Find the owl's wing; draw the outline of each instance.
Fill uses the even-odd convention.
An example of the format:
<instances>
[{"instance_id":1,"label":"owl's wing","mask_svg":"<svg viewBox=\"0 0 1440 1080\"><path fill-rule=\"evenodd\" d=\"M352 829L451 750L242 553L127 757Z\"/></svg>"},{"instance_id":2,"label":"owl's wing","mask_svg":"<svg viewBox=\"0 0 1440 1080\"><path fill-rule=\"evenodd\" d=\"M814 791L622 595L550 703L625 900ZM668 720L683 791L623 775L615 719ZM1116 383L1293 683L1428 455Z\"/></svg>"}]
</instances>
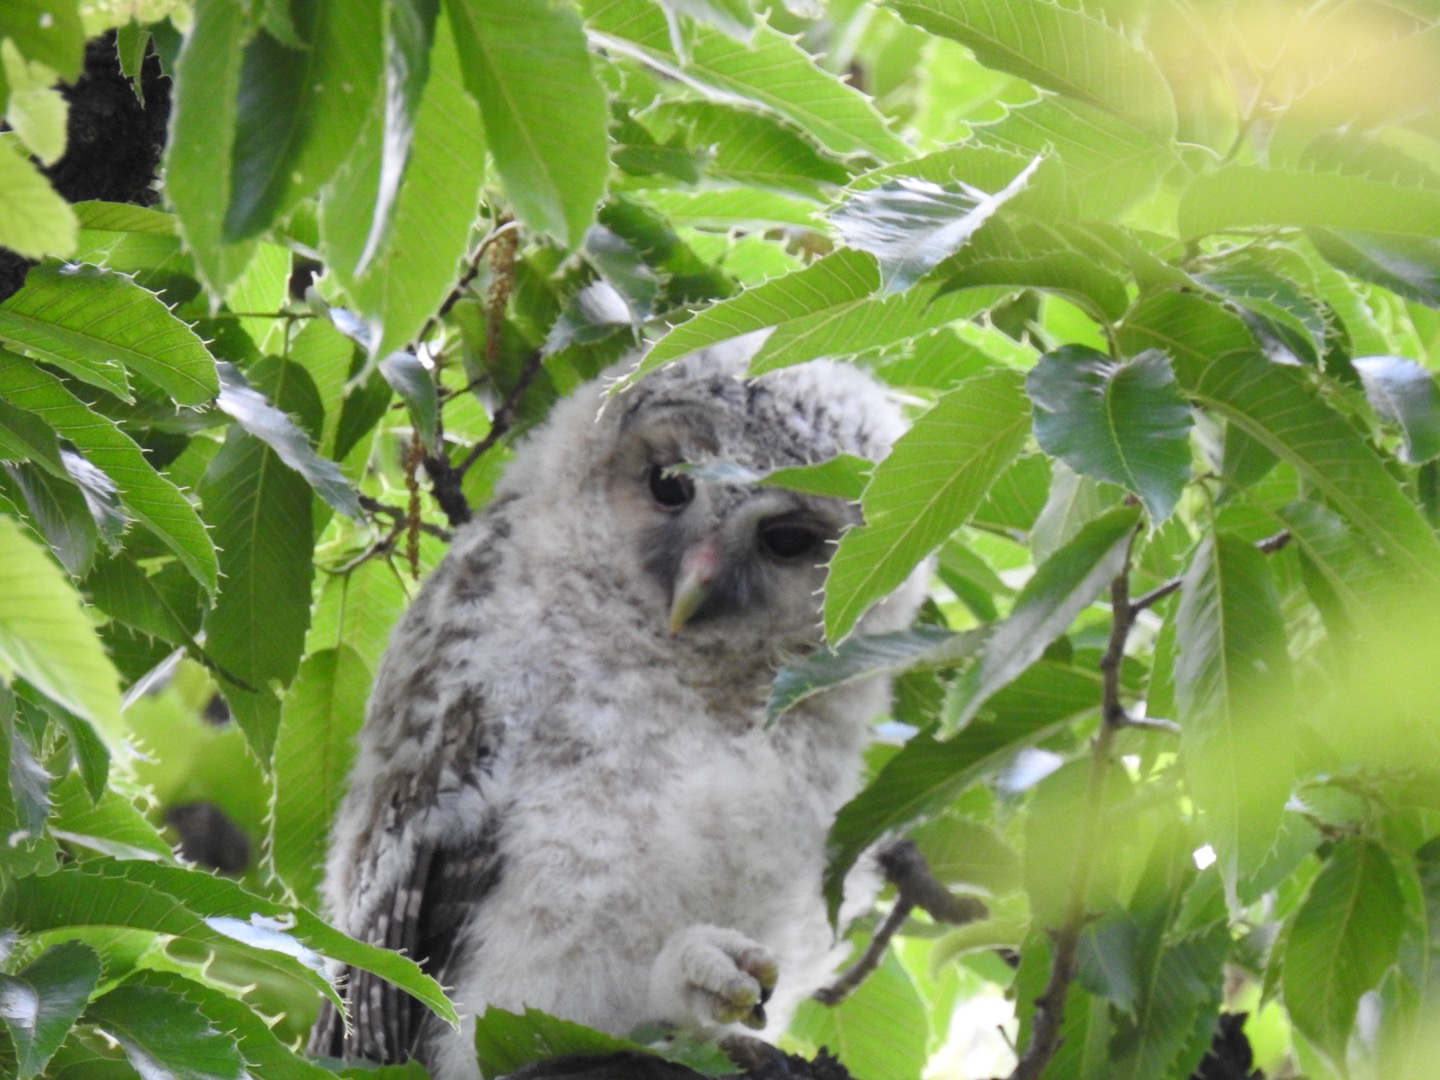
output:
<instances>
[{"instance_id":1,"label":"owl's wing","mask_svg":"<svg viewBox=\"0 0 1440 1080\"><path fill-rule=\"evenodd\" d=\"M369 927L357 928L356 936L415 958L423 970L444 985L458 935L466 922L499 879L500 865L493 829L485 829L477 840L462 849L438 844L421 844L408 871L375 909ZM340 1014L328 1001L311 1035L310 1052L345 1059L359 1058L382 1063L401 1063L415 1054L421 1033L432 1019L426 1006L380 976L352 968L348 982L340 988L354 1023L352 1037L346 1041Z\"/></svg>"}]
</instances>

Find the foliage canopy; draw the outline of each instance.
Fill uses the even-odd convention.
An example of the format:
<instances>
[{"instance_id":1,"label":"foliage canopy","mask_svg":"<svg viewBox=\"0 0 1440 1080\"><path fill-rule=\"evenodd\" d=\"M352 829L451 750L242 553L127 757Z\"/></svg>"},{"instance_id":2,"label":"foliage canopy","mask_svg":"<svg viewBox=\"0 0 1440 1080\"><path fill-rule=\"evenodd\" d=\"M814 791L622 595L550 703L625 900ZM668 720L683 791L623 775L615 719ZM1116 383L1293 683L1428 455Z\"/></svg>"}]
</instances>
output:
<instances>
[{"instance_id":1,"label":"foliage canopy","mask_svg":"<svg viewBox=\"0 0 1440 1080\"><path fill-rule=\"evenodd\" d=\"M838 545L824 600L829 649L781 673L773 722L802 697L881 670L900 674L894 715L870 755L871 783L837 818L824 894L836 911L845 870L876 840L908 832L949 886L985 897L988 917L956 928L914 923L857 993L838 1008L806 1007L788 1036L796 1049L832 1048L858 1077L990 1075L1181 1080L1197 1069L1222 1011L1250 1013L1245 1030L1267 1075L1428 1077L1440 1043L1440 623L1440 407L1432 368L1440 355L1440 11L1431 0L784 0L6 0L0 27L0 245L37 262L0 309L0 827L0 1072L20 1076L324 1077L295 1047L328 985L321 956L380 973L450 1018L444 993L409 959L346 939L315 914L319 858L384 638L464 505L483 506L512 440L564 393L649 342L640 371L744 332L768 331L753 372L834 356L872 369L913 409L914 426L878 468L842 461L756 480L858 497L866 520ZM159 206L67 201L49 183L66 150L67 100L54 85L81 76L87 37L111 28L124 72L137 76L150 45L173 82ZM257 852L227 879L176 859L171 831L199 801L219 806ZM849 635L862 612L932 554L936 586L921 629L876 640ZM497 1070L588 1037L535 1016L482 1023L479 1052ZM966 1043L1008 997L1017 1052ZM206 723L218 693L234 723Z\"/></svg>"}]
</instances>

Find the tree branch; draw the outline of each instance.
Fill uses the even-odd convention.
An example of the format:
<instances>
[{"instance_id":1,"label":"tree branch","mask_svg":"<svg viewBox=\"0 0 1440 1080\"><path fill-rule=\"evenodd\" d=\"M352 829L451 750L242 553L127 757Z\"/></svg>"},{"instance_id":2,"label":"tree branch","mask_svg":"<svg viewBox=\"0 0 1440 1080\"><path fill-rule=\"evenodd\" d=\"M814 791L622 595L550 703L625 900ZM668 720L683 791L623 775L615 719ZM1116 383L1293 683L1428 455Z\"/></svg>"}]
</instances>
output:
<instances>
[{"instance_id":1,"label":"tree branch","mask_svg":"<svg viewBox=\"0 0 1440 1080\"><path fill-rule=\"evenodd\" d=\"M1089 915L1086 904L1092 869L1090 858L1099 826L1115 734L1129 721L1120 693L1120 672L1128 636L1139 608L1129 600L1129 571L1137 531L1132 534L1123 567L1111 584L1112 624L1107 646L1099 665L1102 675L1102 722L1092 745L1087 796L1076 847L1078 855L1065 917L1052 935L1053 951L1050 973L1045 986L1035 1002L1036 1012L1029 1043L1008 1080L1038 1080L1062 1043L1066 996L1078 970L1078 944Z\"/></svg>"},{"instance_id":2,"label":"tree branch","mask_svg":"<svg viewBox=\"0 0 1440 1080\"><path fill-rule=\"evenodd\" d=\"M988 912L984 905L974 898L956 896L934 877L918 847L907 838L890 844L880 851L877 857L886 879L898 889L895 904L877 929L862 955L830 985L815 992L812 997L821 1003L830 1006L838 1005L878 967L891 940L918 906L938 922L960 925L985 917Z\"/></svg>"}]
</instances>

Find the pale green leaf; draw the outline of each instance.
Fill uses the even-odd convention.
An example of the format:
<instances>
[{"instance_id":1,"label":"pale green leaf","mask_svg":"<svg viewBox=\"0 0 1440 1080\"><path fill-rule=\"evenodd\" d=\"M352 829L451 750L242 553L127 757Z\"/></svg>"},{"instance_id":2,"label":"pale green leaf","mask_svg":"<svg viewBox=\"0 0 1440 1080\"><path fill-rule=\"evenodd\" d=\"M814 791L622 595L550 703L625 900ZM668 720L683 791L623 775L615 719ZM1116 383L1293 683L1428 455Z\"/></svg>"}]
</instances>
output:
<instances>
[{"instance_id":1,"label":"pale green leaf","mask_svg":"<svg viewBox=\"0 0 1440 1080\"><path fill-rule=\"evenodd\" d=\"M831 562L825 592L826 637L833 642L845 636L868 607L902 583L915 566L976 511L996 478L1022 449L1029 429L1028 410L1017 371L998 370L968 380L942 397L896 443L889 456L875 468L863 501L866 524L845 533Z\"/></svg>"},{"instance_id":2,"label":"pale green leaf","mask_svg":"<svg viewBox=\"0 0 1440 1080\"><path fill-rule=\"evenodd\" d=\"M1083 526L1079 533L1042 564L1020 592L1008 617L990 630L976 660L955 683L946 704L945 726L951 730L964 727L980 711L987 699L1030 667L1056 637L1065 632L1080 612L1090 605L1126 567L1130 544L1139 515L1135 506L1114 509Z\"/></svg>"},{"instance_id":3,"label":"pale green leaf","mask_svg":"<svg viewBox=\"0 0 1440 1080\"><path fill-rule=\"evenodd\" d=\"M1216 302L1191 292L1162 291L1141 299L1128 314L1118 333L1118 343L1126 355L1138 355L1149 349L1158 349L1169 355L1180 383L1188 390L1211 363L1228 363L1229 359L1257 352L1258 345L1242 319Z\"/></svg>"},{"instance_id":4,"label":"pale green leaf","mask_svg":"<svg viewBox=\"0 0 1440 1080\"><path fill-rule=\"evenodd\" d=\"M393 207L387 236L375 250L368 250L384 154L383 110L375 103L350 156L321 195L321 229L327 265L372 329L366 344L373 362L408 345L443 302L460 274L485 177L485 138L478 109L461 84L460 58L446 22L437 23L429 79L416 120L404 179Z\"/></svg>"},{"instance_id":5,"label":"pale green leaf","mask_svg":"<svg viewBox=\"0 0 1440 1080\"><path fill-rule=\"evenodd\" d=\"M674 224L704 230L749 232L781 227L819 230L819 204L811 200L778 192L748 187L727 187L691 191L671 189L649 190L637 193L636 197Z\"/></svg>"},{"instance_id":6,"label":"pale green leaf","mask_svg":"<svg viewBox=\"0 0 1440 1080\"><path fill-rule=\"evenodd\" d=\"M0 516L0 664L22 677L47 696L113 734L118 734L120 706L119 677L80 606L79 597L61 572L11 518Z\"/></svg>"},{"instance_id":7,"label":"pale green leaf","mask_svg":"<svg viewBox=\"0 0 1440 1080\"><path fill-rule=\"evenodd\" d=\"M981 643L982 637L976 632L958 633L934 627L916 627L910 630L849 638L834 649L823 649L780 670L772 684L767 703L767 713L771 721L809 697L856 681L918 669L954 667L970 656Z\"/></svg>"},{"instance_id":8,"label":"pale green leaf","mask_svg":"<svg viewBox=\"0 0 1440 1080\"><path fill-rule=\"evenodd\" d=\"M13 138L0 135L0 244L27 258L38 259L49 255L68 256L75 250L78 228L74 213L18 148Z\"/></svg>"},{"instance_id":9,"label":"pale green leaf","mask_svg":"<svg viewBox=\"0 0 1440 1080\"><path fill-rule=\"evenodd\" d=\"M661 365L718 342L826 310L852 305L867 299L879 286L878 270L874 258L862 252L840 250L784 277L753 287L728 300L718 302L666 334L647 353L635 370L627 374L621 388Z\"/></svg>"},{"instance_id":10,"label":"pale green leaf","mask_svg":"<svg viewBox=\"0 0 1440 1080\"><path fill-rule=\"evenodd\" d=\"M355 753L355 740L363 721L371 674L356 651L344 645L308 656L283 701L280 726L277 735L268 845L269 857L277 876L303 904L312 905L317 898L323 870L322 858Z\"/></svg>"},{"instance_id":11,"label":"pale green leaf","mask_svg":"<svg viewBox=\"0 0 1440 1080\"><path fill-rule=\"evenodd\" d=\"M1011 0L999 5L983 0L886 0L886 4L910 23L954 39L971 48L980 62L1117 115L1163 140L1173 136L1176 128L1175 108L1168 84L1154 61L1119 32L1087 12L1043 0Z\"/></svg>"},{"instance_id":12,"label":"pale green leaf","mask_svg":"<svg viewBox=\"0 0 1440 1080\"><path fill-rule=\"evenodd\" d=\"M234 428L211 463L201 487L201 495L220 555L222 587L205 621L206 651L232 677L249 685L236 691L268 697L271 679L287 685L298 668L308 621L313 570L312 492L305 479L286 465L265 443ZM245 724L247 739L261 761L268 761L276 732L267 725ZM247 719L237 707L237 719Z\"/></svg>"},{"instance_id":13,"label":"pale green leaf","mask_svg":"<svg viewBox=\"0 0 1440 1080\"><path fill-rule=\"evenodd\" d=\"M1098 709L1102 698L1099 674L1043 660L990 698L986 716L943 743L924 733L915 736L884 766L876 780L840 811L828 837L825 893L832 921L839 910L846 876L860 854L882 837L940 812L966 787L1008 763L1016 753L1064 727L1082 715Z\"/></svg>"},{"instance_id":14,"label":"pale green leaf","mask_svg":"<svg viewBox=\"0 0 1440 1080\"><path fill-rule=\"evenodd\" d=\"M217 407L232 418L248 433L268 445L287 466L299 473L326 503L357 522L364 516L356 493L334 462L319 455L311 445L307 436L292 419L249 386L242 373L227 361L218 364L222 389L216 400Z\"/></svg>"},{"instance_id":15,"label":"pale green leaf","mask_svg":"<svg viewBox=\"0 0 1440 1080\"><path fill-rule=\"evenodd\" d=\"M61 266L48 262L30 271L24 287L0 307L0 337L91 382L84 374L114 361L152 382L182 405L207 404L219 391L214 359L192 328L174 315L158 297L121 274L91 266Z\"/></svg>"},{"instance_id":16,"label":"pale green leaf","mask_svg":"<svg viewBox=\"0 0 1440 1080\"><path fill-rule=\"evenodd\" d=\"M3 65L3 81L9 84L8 104L0 93L0 104L4 104L4 118L31 154L45 166L53 166L64 154L66 149L68 104L55 85L55 72L46 65L27 61L22 58L13 40L0 38L0 61Z\"/></svg>"},{"instance_id":17,"label":"pale green leaf","mask_svg":"<svg viewBox=\"0 0 1440 1080\"><path fill-rule=\"evenodd\" d=\"M868 97L823 69L795 40L763 24L757 26L747 46L731 39L719 31L703 30L696 34L688 60L682 63L672 53L669 30L661 11L643 0L588 0L583 6L592 39L609 51L634 57L664 75L679 80L717 101L762 107L792 122L830 152L841 156L862 153L884 162L909 156L909 148L889 128Z\"/></svg>"},{"instance_id":18,"label":"pale green leaf","mask_svg":"<svg viewBox=\"0 0 1440 1080\"><path fill-rule=\"evenodd\" d=\"M1348 175L1265 168L1251 165L1233 165L1199 176L1183 194L1177 211L1181 237L1190 238L1259 226L1291 225L1363 230L1420 237L1433 236L1435 221L1440 220L1440 188L1425 188Z\"/></svg>"},{"instance_id":19,"label":"pale green leaf","mask_svg":"<svg viewBox=\"0 0 1440 1080\"><path fill-rule=\"evenodd\" d=\"M1181 373L1182 384L1198 404L1220 414L1296 468L1370 542L1381 557L1413 581L1433 585L1440 577L1440 541L1365 440L1345 419L1315 396L1302 369L1272 364L1253 356L1236 356L1210 367L1192 383Z\"/></svg>"},{"instance_id":20,"label":"pale green leaf","mask_svg":"<svg viewBox=\"0 0 1440 1080\"><path fill-rule=\"evenodd\" d=\"M81 72L87 34L82 22L77 0L7 0L0 10L0 38L10 38L28 59L41 62L55 71L61 79L73 81Z\"/></svg>"},{"instance_id":21,"label":"pale green leaf","mask_svg":"<svg viewBox=\"0 0 1440 1080\"><path fill-rule=\"evenodd\" d=\"M1361 995L1376 986L1384 972L1395 962L1401 931L1406 919L1405 902L1390 856L1377 842L1357 837L1339 842L1310 888L1289 929L1283 961L1282 986L1290 1020L1335 1062L1342 1064Z\"/></svg>"},{"instance_id":22,"label":"pale green leaf","mask_svg":"<svg viewBox=\"0 0 1440 1080\"><path fill-rule=\"evenodd\" d=\"M1291 669L1279 596L1265 556L1249 543L1225 532L1204 539L1185 574L1175 620L1177 657L1175 665L1176 704L1182 729L1181 758L1191 796L1201 812L1204 837L1215 849L1228 886L1258 867L1275 841L1294 775Z\"/></svg>"},{"instance_id":23,"label":"pale green leaf","mask_svg":"<svg viewBox=\"0 0 1440 1080\"><path fill-rule=\"evenodd\" d=\"M232 198L231 171L247 17L246 5L240 0L195 0L193 25L177 59L165 166L166 196L177 213L184 241L193 254L203 282L213 295L219 295L241 273L254 250L253 242L227 243L224 229L226 210Z\"/></svg>"},{"instance_id":24,"label":"pale green leaf","mask_svg":"<svg viewBox=\"0 0 1440 1080\"><path fill-rule=\"evenodd\" d=\"M829 1008L814 1001L803 1001L792 1024L790 1035L816 1049L823 1047L838 1057L843 1066L858 1077L918 1077L928 1061L929 1026L924 998L892 950L875 970L837 1007Z\"/></svg>"},{"instance_id":25,"label":"pale green leaf","mask_svg":"<svg viewBox=\"0 0 1440 1080\"><path fill-rule=\"evenodd\" d=\"M533 230L549 232L567 247L577 246L593 219L607 179L607 103L593 72L581 19L571 7L542 0L515 0L502 6L481 0L452 0L448 8L467 89L478 102L490 148L507 197L520 220Z\"/></svg>"}]
</instances>

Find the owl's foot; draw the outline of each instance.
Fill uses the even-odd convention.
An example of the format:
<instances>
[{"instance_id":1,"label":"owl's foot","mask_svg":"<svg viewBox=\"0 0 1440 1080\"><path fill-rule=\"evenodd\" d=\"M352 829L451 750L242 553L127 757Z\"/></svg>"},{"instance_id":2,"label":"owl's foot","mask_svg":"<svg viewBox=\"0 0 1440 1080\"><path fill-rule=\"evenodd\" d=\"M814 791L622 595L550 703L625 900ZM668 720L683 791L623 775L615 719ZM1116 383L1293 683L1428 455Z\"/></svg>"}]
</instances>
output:
<instances>
[{"instance_id":1,"label":"owl's foot","mask_svg":"<svg viewBox=\"0 0 1440 1080\"><path fill-rule=\"evenodd\" d=\"M713 1031L717 1025L739 1023L757 1030L766 1025L764 1007L776 983L779 968L772 952L737 931L701 924L673 934L655 961L650 980L651 1004L656 1013L685 1027L704 1032Z\"/></svg>"}]
</instances>

